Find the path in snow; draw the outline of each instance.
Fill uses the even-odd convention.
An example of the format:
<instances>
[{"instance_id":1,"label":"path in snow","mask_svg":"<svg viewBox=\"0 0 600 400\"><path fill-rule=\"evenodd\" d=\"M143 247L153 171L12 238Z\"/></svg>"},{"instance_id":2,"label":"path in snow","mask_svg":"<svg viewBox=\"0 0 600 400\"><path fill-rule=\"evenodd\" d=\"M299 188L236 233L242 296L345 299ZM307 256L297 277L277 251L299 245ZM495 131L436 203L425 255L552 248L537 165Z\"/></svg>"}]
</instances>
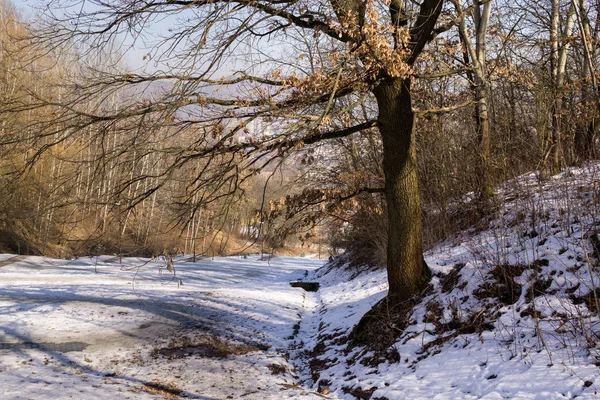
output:
<instances>
[{"instance_id":1,"label":"path in snow","mask_svg":"<svg viewBox=\"0 0 600 400\"><path fill-rule=\"evenodd\" d=\"M28 256L22 255L16 255L4 260L0 261L0 268L6 265L9 265L21 260L25 259Z\"/></svg>"},{"instance_id":2,"label":"path in snow","mask_svg":"<svg viewBox=\"0 0 600 400\"><path fill-rule=\"evenodd\" d=\"M323 306L320 293L319 291L316 292L303 292L302 310L298 315L298 321L294 333L293 341L290 347L290 351L291 361L298 373L299 379L305 386L314 387L315 383L310 367L310 363L313 358L311 351L316 347L320 326L322 326L322 320L320 312ZM306 281L313 281L314 277L312 273L306 277Z\"/></svg>"},{"instance_id":3,"label":"path in snow","mask_svg":"<svg viewBox=\"0 0 600 400\"><path fill-rule=\"evenodd\" d=\"M0 397L10 399L71 397L81 399L110 397L140 399L178 395L182 397L206 399L243 398L247 399L322 398L301 384L289 358L303 350L302 343L318 326L313 317L315 296L288 284L322 265L322 261L277 257L269 261L260 261L258 257L203 260L191 264L188 258L175 261L175 275L164 269L165 263L135 258L124 258L124 265L110 264L111 257L86 258L70 261L45 259L40 257L12 258L0 256L8 262L0 271ZM305 315L308 322L294 328ZM295 350L289 351L293 337Z\"/></svg>"}]
</instances>

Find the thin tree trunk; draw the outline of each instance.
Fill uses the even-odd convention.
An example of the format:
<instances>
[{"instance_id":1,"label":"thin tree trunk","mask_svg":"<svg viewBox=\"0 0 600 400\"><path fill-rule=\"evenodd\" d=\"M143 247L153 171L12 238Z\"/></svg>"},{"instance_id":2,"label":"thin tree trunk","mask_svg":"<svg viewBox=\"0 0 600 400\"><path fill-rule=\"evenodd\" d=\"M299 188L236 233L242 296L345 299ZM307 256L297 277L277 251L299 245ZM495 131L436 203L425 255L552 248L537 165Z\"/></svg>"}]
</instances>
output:
<instances>
[{"instance_id":1,"label":"thin tree trunk","mask_svg":"<svg viewBox=\"0 0 600 400\"><path fill-rule=\"evenodd\" d=\"M552 0L550 36L551 44L551 69L554 88L554 100L552 108L552 144L550 157L551 161L551 169L555 172L559 169L564 157L562 124L563 102L563 88L565 81L567 56L570 46L569 39L572 35L575 17L575 9L572 2L567 13L567 18L565 27L564 38L560 37L561 33L560 26L560 4L559 0Z\"/></svg>"},{"instance_id":2,"label":"thin tree trunk","mask_svg":"<svg viewBox=\"0 0 600 400\"><path fill-rule=\"evenodd\" d=\"M478 142L478 150L479 162L477 167L479 180L477 183L480 200L485 204L492 194L491 167L491 142L489 116L488 91L489 87L487 78L486 63L486 35L491 13L491 1L480 4L479 0L474 0L472 13L473 17L475 34L475 45L473 45L464 17L459 21L459 31L461 43L463 47L463 56L465 63L472 65L472 70L467 73L476 104L474 117ZM464 11L459 1L454 0L454 5L458 15L462 15Z\"/></svg>"},{"instance_id":3,"label":"thin tree trunk","mask_svg":"<svg viewBox=\"0 0 600 400\"><path fill-rule=\"evenodd\" d=\"M595 66L592 57L595 51L594 45L595 41L591 29L587 9L587 4L586 0L578 0L578 4L575 4L575 0L571 0L578 18L580 30L582 33L582 43L584 47L584 55L583 78L590 80L593 96L590 95L589 87L584 84L581 90L582 98L585 107L584 116L584 125L578 127L574 140L574 150L575 156L578 161L590 160L595 158L594 143L596 131L596 126L595 117L589 113L590 102L595 104L594 111L600 110L600 100L595 73ZM598 32L594 32L595 37Z\"/></svg>"},{"instance_id":4,"label":"thin tree trunk","mask_svg":"<svg viewBox=\"0 0 600 400\"><path fill-rule=\"evenodd\" d=\"M155 206L156 202L157 192L152 193L152 198L149 215L147 218L146 225L146 231L144 241L144 248L147 244L148 240L150 236L150 229L152 225L153 227L152 219L153 221Z\"/></svg>"},{"instance_id":5,"label":"thin tree trunk","mask_svg":"<svg viewBox=\"0 0 600 400\"><path fill-rule=\"evenodd\" d=\"M485 202L492 195L491 170L491 142L489 125L488 102L488 86L486 66L486 40L487 28L490 20L492 3L491 0L481 5L479 0L474 0L474 16L476 32L475 41L475 51L477 59L476 84L477 118L477 130L479 142L480 172L480 177L481 181L479 187L480 196Z\"/></svg>"}]
</instances>

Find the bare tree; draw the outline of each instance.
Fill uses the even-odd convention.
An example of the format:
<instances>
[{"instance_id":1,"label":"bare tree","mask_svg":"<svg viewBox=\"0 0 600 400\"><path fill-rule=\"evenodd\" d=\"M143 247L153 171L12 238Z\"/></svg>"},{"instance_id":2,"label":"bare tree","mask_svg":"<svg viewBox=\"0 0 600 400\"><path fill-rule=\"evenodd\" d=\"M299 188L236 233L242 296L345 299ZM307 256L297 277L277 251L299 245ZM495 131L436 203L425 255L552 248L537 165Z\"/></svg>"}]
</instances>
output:
<instances>
[{"instance_id":1,"label":"bare tree","mask_svg":"<svg viewBox=\"0 0 600 400\"><path fill-rule=\"evenodd\" d=\"M485 201L491 194L490 166L491 146L488 95L490 88L487 69L486 35L492 10L492 0L486 1L473 0L471 5L466 6L457 0L452 0L460 21L458 25L465 63L471 67L466 73L473 93L476 106L474 117L479 146L479 193L481 200ZM469 14L472 18L473 24L473 36L468 28L466 19Z\"/></svg>"},{"instance_id":2,"label":"bare tree","mask_svg":"<svg viewBox=\"0 0 600 400\"><path fill-rule=\"evenodd\" d=\"M564 26L561 25L561 5L559 0L552 0L551 7L551 20L549 33L550 37L551 51L551 74L554 92L553 96L552 117L552 141L549 156L550 154L551 163L553 168L558 168L564 158L564 145L563 120L562 116L563 112L563 89L565 82L567 59L570 46L570 37L572 36L575 18L575 11L573 3L569 5Z\"/></svg>"},{"instance_id":3,"label":"bare tree","mask_svg":"<svg viewBox=\"0 0 600 400\"><path fill-rule=\"evenodd\" d=\"M36 42L57 53L74 44L83 60L97 52L137 42L147 44L146 58L157 66L137 73L100 71L90 61L85 81L79 80L68 87L70 91L57 100L32 92L34 103L9 105L13 111L35 107L47 109L52 118L35 128L46 138L45 145L36 147L42 151L92 127L98 132L113 129L147 134L160 129L167 132L169 139L164 146L141 145L134 134L122 147L136 145L139 157L150 152L170 153L174 162L125 181L120 192L132 206L144 201L193 160L206 160L196 178L188 183L188 193L202 192L203 196L189 196L186 201L210 202L231 194L256 173L297 149L323 141L377 129L382 138L385 191L389 218L387 261L390 301L395 304L405 301L418 291L427 280L429 271L422 257L421 214L416 163L415 122L411 96L412 69L426 45L434 36L451 25L436 27L444 0L423 0L418 2L338 0L316 2L300 0L280 1L154 1L142 2L126 0L82 2L57 0L47 3L44 28L36 32ZM314 69L288 44L291 37L314 42L320 50L318 67ZM351 125L347 116L371 95L377 104L378 114ZM93 110L82 106L91 95L101 100ZM125 99L115 107L108 107L108 100L114 93ZM254 123L269 128L269 135L252 129ZM153 178L153 184L138 186L137 180Z\"/></svg>"},{"instance_id":4,"label":"bare tree","mask_svg":"<svg viewBox=\"0 0 600 400\"><path fill-rule=\"evenodd\" d=\"M596 45L599 32L598 20L597 19L595 29L592 29L589 16L589 8L586 0L572 0L571 4L577 17L583 51L583 67L581 70L581 76L586 82L582 83L581 94L584 110L582 123L578 124L574 140L574 148L575 156L581 160L587 160L593 158L595 155L594 143L596 134L596 115L600 109L600 93L596 76L596 60L595 56L597 45Z\"/></svg>"}]
</instances>

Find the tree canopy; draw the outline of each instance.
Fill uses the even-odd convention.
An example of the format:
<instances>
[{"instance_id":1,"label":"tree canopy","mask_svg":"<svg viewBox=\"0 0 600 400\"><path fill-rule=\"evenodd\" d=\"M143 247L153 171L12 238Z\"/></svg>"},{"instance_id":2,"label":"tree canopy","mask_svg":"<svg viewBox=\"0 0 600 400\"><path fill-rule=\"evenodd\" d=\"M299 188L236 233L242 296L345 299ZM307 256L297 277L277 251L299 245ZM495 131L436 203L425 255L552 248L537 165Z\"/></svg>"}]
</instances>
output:
<instances>
[{"instance_id":1,"label":"tree canopy","mask_svg":"<svg viewBox=\"0 0 600 400\"><path fill-rule=\"evenodd\" d=\"M3 50L27 72L24 80L7 67L3 80L10 89L0 108L4 126L25 126L2 131L2 148L27 149L25 158L12 160L14 171L49 164L56 175L68 170L81 174L73 184L76 201L96 201L100 231L109 225L107 216L126 214L118 230L122 236L131 220L153 214L157 193L168 193L162 204L173 203L172 213L191 233L207 215L235 215L236 223L219 222L234 232L240 223L251 230L269 225L276 219L288 219L272 237L289 233L333 215L339 231L372 230L376 251L385 248L392 305L399 305L426 286L429 271L423 260L422 219L453 218L448 210L458 197L475 190L476 216L482 216L493 200L493 186L510 172L540 167L551 170L594 157L598 91L595 84L597 9L584 0L524 2L457 0L443 0L219 1L51 1L45 2L39 18L29 25L29 35L16 35ZM256 188L286 168L306 180L280 199L266 199L267 188ZM245 211L242 218L228 199L243 199L259 197L260 214ZM49 192L68 192L69 180L65 178ZM57 76L51 64L62 65ZM429 230L446 229L433 223ZM569 115L579 123L566 124Z\"/></svg>"},{"instance_id":2,"label":"tree canopy","mask_svg":"<svg viewBox=\"0 0 600 400\"><path fill-rule=\"evenodd\" d=\"M449 19L444 27L436 25L442 10L443 0L424 0L420 2L336 0L328 2L302 1L86 1L48 1L43 22L26 44L56 54L73 54L86 66L74 74L72 81L63 85L58 99L29 89L27 98L18 98L12 102L12 110L47 109L51 118L42 119L34 129L44 134L32 136L39 154L91 129L107 138L110 132L134 132L113 153L135 148L134 158L153 153L171 154L171 161L147 170L152 172L123 182L122 193L141 180L155 178L152 183L127 198L129 206L139 203L194 162L198 167L186 183L188 196L181 200L193 209L233 193L247 180L293 154L325 141L357 134L368 135L380 133L383 140L385 187L356 186L347 193L307 192L304 201L350 196L354 193L385 192L389 218L387 263L390 281L390 298L397 302L410 298L426 280L427 268L422 259L420 201L417 181L414 118L411 96L411 78L414 64L428 42L453 24ZM145 67L125 71L115 62L129 47L145 49Z\"/></svg>"}]
</instances>

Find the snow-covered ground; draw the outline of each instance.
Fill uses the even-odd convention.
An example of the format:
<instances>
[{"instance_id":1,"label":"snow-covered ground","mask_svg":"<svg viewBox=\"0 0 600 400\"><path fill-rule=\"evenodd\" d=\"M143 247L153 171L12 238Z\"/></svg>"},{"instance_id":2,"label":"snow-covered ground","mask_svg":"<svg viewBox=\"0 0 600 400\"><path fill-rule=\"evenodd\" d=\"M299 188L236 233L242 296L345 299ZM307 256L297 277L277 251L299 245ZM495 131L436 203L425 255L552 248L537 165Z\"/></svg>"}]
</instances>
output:
<instances>
[{"instance_id":1,"label":"snow-covered ground","mask_svg":"<svg viewBox=\"0 0 600 400\"><path fill-rule=\"evenodd\" d=\"M387 399L589 399L600 398L600 226L600 166L588 166L542 180L531 174L507 183L498 189L499 209L480 225L427 253L425 258L435 275L430 288L410 311L401 327L397 322L389 329L398 331L394 339L377 349L348 346L349 341L345 339L364 313L386 295L386 275L384 271L361 272L322 268L313 278L322 282L317 313L323 323L309 345L319 350L312 353L314 370L304 372L305 379L317 379L332 392L330 396L342 398Z\"/></svg>"},{"instance_id":2,"label":"snow-covered ground","mask_svg":"<svg viewBox=\"0 0 600 400\"><path fill-rule=\"evenodd\" d=\"M498 189L499 207L485 222L426 253L426 260L435 274L430 286L404 319L388 323L382 315L378 324L395 335L384 335L376 348L354 346L348 337L363 315L387 295L386 274L381 270L352 271L339 263L321 268L322 260L276 257L267 262L257 256L208 259L192 263L186 257L175 260L175 274L165 268L166 262L127 258L121 266L114 257L86 258L70 261L0 255L0 397L8 399L70 398L83 399L97 398L298 399L563 399L600 397L600 306L597 289L600 284L600 169L588 166L541 181L532 174L507 183ZM321 282L319 292L306 292L288 284L295 279Z\"/></svg>"},{"instance_id":3,"label":"snow-covered ground","mask_svg":"<svg viewBox=\"0 0 600 400\"><path fill-rule=\"evenodd\" d=\"M259 256L207 259L196 262L175 260L175 274L165 269L166 262L125 257L122 266L115 257L83 258L71 261L32 257L11 259L12 255L0 255L0 270L0 399L72 398L77 399L134 399L174 397L205 399L251 399L320 398L309 389L299 385L287 356L289 344L305 304L303 289L290 287L289 283L322 265L324 261L276 257L269 262L259 260Z\"/></svg>"}]
</instances>

